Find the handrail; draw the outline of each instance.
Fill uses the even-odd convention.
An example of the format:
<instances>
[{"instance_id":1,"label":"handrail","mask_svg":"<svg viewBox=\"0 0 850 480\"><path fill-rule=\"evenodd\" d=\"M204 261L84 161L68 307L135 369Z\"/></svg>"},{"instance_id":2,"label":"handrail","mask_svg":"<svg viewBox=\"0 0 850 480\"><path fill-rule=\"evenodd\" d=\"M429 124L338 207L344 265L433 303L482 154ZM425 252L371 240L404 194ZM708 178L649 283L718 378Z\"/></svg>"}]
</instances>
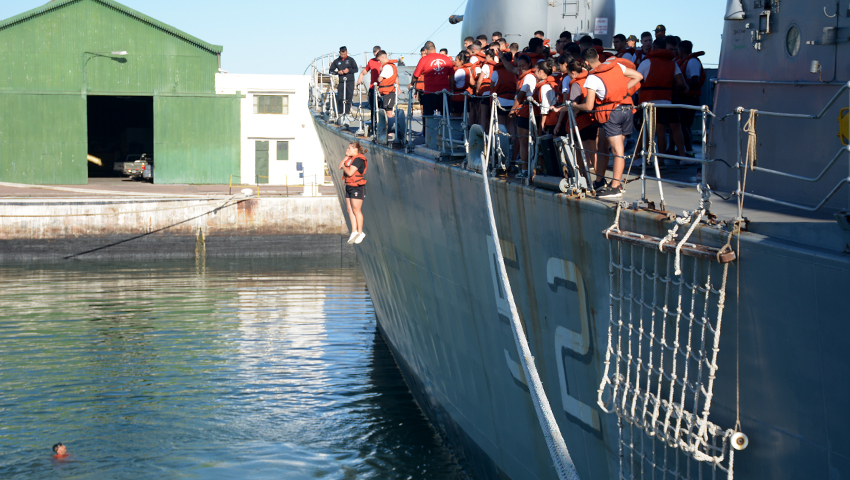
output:
<instances>
[{"instance_id":1,"label":"handrail","mask_svg":"<svg viewBox=\"0 0 850 480\"><path fill-rule=\"evenodd\" d=\"M711 190L703 174L698 182L686 182L663 178L659 166L660 159L696 162L705 166L722 160L708 156L708 129L717 116L706 105L662 104L643 103L634 107L648 113L660 108L693 110L701 113L701 137L703 148L703 158L684 157L655 151L653 125L648 125L645 117L641 132L642 145L638 145L633 153L624 155L626 159L643 159L639 178L641 186L640 204L648 205L646 181L657 182L661 210L667 208L662 184L697 188L701 208L710 211ZM739 106L732 115L737 115L738 129L737 163L731 166L739 171L737 188L731 195L738 198L738 221L743 217L743 201L747 196L792 208L813 212L822 209L850 180L850 176L841 180L816 206L808 206L746 192L746 170L774 175L806 182L820 182L846 152L850 159L850 146L842 146L816 176L804 176L747 164L741 144L743 132L742 113L746 110ZM491 99L488 139L504 134L498 130L498 113L501 108L495 94L480 96L464 92L451 92L444 89L433 93L442 95L442 110L436 127L439 132L439 150L441 156L454 154L460 146L460 139L455 139L451 124L453 117L449 112L449 95L463 95L464 100L461 127L464 149L469 156L469 101L473 98ZM323 110L327 108L334 119L340 115L333 94L335 83L332 75L324 88L330 89L326 98L318 87L321 75L325 73L334 53L314 58L312 82L315 94L312 105ZM568 145L587 179L587 190L593 192L587 153L594 153L583 148L571 102L567 100L560 106L567 106L569 114L565 118L568 123L569 136L574 137ZM394 143L400 143L407 153L413 150L413 107L416 102L414 88L407 91L407 116L403 135L399 137L398 117L401 91L396 83L395 136ZM752 115L809 120L820 120L850 88L850 82L845 82L817 114L800 114L752 110ZM536 120L532 114L530 118L529 144L529 177L522 182L529 186L537 161L538 148ZM530 107L541 105L529 96L524 102ZM494 142L489 142L488 152L498 148ZM654 176L648 175L647 166L654 168ZM362 130L363 112L358 107ZM434 127L426 126L423 119L423 130ZM594 152L601 156L608 152ZM850 210L850 196L848 196L848 210Z\"/></svg>"}]
</instances>

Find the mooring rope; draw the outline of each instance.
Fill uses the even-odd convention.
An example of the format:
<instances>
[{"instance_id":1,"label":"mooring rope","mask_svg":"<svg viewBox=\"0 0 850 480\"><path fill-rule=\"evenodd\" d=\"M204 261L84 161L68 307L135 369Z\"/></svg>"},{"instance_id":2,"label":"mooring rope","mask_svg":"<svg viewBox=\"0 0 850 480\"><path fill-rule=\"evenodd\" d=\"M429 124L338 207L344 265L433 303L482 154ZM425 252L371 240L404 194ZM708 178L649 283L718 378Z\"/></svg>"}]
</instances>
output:
<instances>
[{"instance_id":1,"label":"mooring rope","mask_svg":"<svg viewBox=\"0 0 850 480\"><path fill-rule=\"evenodd\" d=\"M550 455L560 479L565 480L579 480L575 467L552 411L531 354L527 339L522 327L518 312L513 296L503 257L493 210L487 173L489 160L489 153L494 129L491 124L482 171L491 236L497 261L498 274L501 280L510 309L512 330L522 368L528 382L529 389L540 426L543 432Z\"/></svg>"}]
</instances>

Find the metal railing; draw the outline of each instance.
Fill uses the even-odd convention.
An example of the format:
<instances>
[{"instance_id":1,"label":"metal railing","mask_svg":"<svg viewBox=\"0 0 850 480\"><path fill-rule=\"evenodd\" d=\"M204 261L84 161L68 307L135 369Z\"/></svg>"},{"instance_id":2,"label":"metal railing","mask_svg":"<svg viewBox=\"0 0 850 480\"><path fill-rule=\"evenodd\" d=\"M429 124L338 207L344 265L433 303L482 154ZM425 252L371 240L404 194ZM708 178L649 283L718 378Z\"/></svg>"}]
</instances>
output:
<instances>
[{"instance_id":1,"label":"metal railing","mask_svg":"<svg viewBox=\"0 0 850 480\"><path fill-rule=\"evenodd\" d=\"M708 130L716 116L706 105L662 104L644 103L633 108L642 110L644 119L634 151L623 155L625 161L641 158L642 164L638 178L625 179L631 168L624 169L622 183L640 180L641 190L639 206L645 207L650 204L646 182L656 182L661 211L667 207L663 184L696 188L699 198L700 208L709 211L712 191L703 172L696 183L665 178L661 174L660 163L661 159L698 163L704 166L721 160L708 156ZM742 114L747 110L740 106L732 115L737 115L737 162L733 165L724 164L738 170L738 188L729 196L738 198L738 220L743 219L743 199L749 197L792 208L813 212L820 210L836 195L845 184L850 184L850 146L842 146L822 170L815 176L806 176L760 167L746 156L741 147L744 133ZM430 93L442 94L442 107L435 130L430 115L424 115L420 121L414 118L413 109L416 102L413 88L407 92L405 126L403 135L398 134L400 91L396 83L395 143L400 143L408 153L414 149L413 122L421 121L423 133L438 133L437 144L441 157L460 155L458 148L463 144L463 152L469 155L469 100L474 99L490 99L490 117L488 121L487 146L491 158L498 158L499 142L494 141L497 135L511 137L508 167L516 154L516 137L499 131L498 113L508 110L501 107L495 94L488 96L478 96L463 92L452 92L445 90ZM848 156L848 176L844 178L815 206L797 204L744 191L747 170L808 182L820 182L846 152ZM658 109L686 109L700 112L699 134L703 149L703 158L667 154L656 150L655 135L663 132L655 132L655 114ZM591 177L595 172L588 162L589 154L611 156L608 152L586 150L581 141L575 113L569 100L558 106L567 107L568 139L563 144L581 176L585 178L588 192L593 192ZM762 116L816 120L822 118L850 87L850 82L844 84L820 112L814 115L795 114L750 110L752 117ZM522 183L529 185L537 164L539 142L536 118L533 114L529 116L528 151L529 177ZM334 83L332 76L328 76L329 95L314 95L311 101L313 107L337 117L336 102L330 107L325 106L327 99L333 97ZM461 117L451 116L449 108L449 95L464 95L463 110ZM462 138L452 138L459 134L451 128L452 119L461 118ZM313 65L328 63L332 61L332 54L315 59ZM319 68L314 68L313 85L318 87L318 80L324 78ZM525 101L530 111L541 105L529 96ZM362 110L358 108L362 129L363 117ZM491 168L496 168L498 162L490 161ZM373 101L377 106L377 89ZM848 211L850 211L850 195L848 195ZM371 135L375 139L375 127Z\"/></svg>"},{"instance_id":2,"label":"metal railing","mask_svg":"<svg viewBox=\"0 0 850 480\"><path fill-rule=\"evenodd\" d=\"M826 205L833 196L846 184L850 184L850 146L842 146L817 176L811 177L803 176L757 166L756 155L757 144L756 119L760 116L807 120L820 120L845 92L850 91L850 81L843 85L827 103L820 112L814 115L796 114L762 111L751 109L746 131L750 138L746 155L742 155L741 148L745 129L742 125L742 115L747 110L742 107L736 108L735 113L737 120L738 161L735 166L739 170L738 181L738 187L735 194L743 198L748 196L753 198L788 207L811 212L818 211ZM848 176L840 180L818 204L814 206L803 205L745 192L746 176L747 170L769 174L806 182L817 182L823 179L826 174L838 161L845 151L848 155ZM850 189L848 189L847 212L850 212ZM739 201L739 220L742 215L742 208ZM850 139L850 128L846 134ZM850 94L847 101L850 103Z\"/></svg>"}]
</instances>

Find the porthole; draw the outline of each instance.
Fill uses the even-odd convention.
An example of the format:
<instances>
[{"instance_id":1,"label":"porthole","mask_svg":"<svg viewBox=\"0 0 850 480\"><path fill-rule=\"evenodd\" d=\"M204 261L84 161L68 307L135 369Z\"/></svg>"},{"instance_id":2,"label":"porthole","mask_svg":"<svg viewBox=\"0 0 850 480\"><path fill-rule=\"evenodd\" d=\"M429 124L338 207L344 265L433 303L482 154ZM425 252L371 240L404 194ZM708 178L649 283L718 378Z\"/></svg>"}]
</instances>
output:
<instances>
[{"instance_id":1,"label":"porthole","mask_svg":"<svg viewBox=\"0 0 850 480\"><path fill-rule=\"evenodd\" d=\"M799 52L801 45L801 41L800 32L797 26L793 25L788 29L786 37L786 51L791 57L796 56Z\"/></svg>"}]
</instances>

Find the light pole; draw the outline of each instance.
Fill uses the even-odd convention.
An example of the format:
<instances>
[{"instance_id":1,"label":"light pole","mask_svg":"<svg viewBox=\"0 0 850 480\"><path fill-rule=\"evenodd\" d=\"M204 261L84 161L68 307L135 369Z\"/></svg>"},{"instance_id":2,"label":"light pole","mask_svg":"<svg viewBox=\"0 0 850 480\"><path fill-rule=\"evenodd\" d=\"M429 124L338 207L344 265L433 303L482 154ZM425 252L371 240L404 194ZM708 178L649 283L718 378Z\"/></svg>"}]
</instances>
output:
<instances>
[{"instance_id":1,"label":"light pole","mask_svg":"<svg viewBox=\"0 0 850 480\"><path fill-rule=\"evenodd\" d=\"M105 57L109 58L118 57L123 57L128 55L127 51L96 52L86 51L82 53L83 67L83 81L82 94L86 95L88 89L87 80L87 64L90 59L97 57Z\"/></svg>"}]
</instances>

